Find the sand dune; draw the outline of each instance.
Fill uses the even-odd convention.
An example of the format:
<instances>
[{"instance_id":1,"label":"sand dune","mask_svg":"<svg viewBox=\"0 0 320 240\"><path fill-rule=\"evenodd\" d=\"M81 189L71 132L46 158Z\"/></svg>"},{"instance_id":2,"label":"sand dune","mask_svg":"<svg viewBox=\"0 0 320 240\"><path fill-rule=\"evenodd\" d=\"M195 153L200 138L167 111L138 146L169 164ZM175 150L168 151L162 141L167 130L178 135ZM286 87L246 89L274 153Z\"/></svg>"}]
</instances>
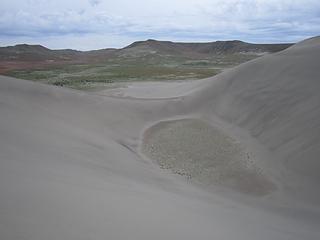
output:
<instances>
[{"instance_id":1,"label":"sand dune","mask_svg":"<svg viewBox=\"0 0 320 240\"><path fill-rule=\"evenodd\" d=\"M320 153L320 94L319 68L320 46L320 38L316 37L302 42L280 53L263 57L254 61L249 62L222 74L204 84L203 88L193 96L207 115L214 113L230 123L248 131L257 140L278 157L268 160L270 164L289 171L288 176L297 175L298 181L290 187L292 178L280 180L287 183L287 188L291 188L292 192L304 198L309 197L315 203L320 204L320 192L314 191L314 187L320 183L319 171L320 167L319 157ZM296 184L301 185L298 189Z\"/></svg>"},{"instance_id":2,"label":"sand dune","mask_svg":"<svg viewBox=\"0 0 320 240\"><path fill-rule=\"evenodd\" d=\"M222 239L319 239L320 205L318 187L319 175L320 121L319 76L320 38L314 38L298 44L282 52L262 57L216 76L185 87L186 93L181 92L181 86L177 86L166 97L166 91L159 91L156 98L148 101L145 89L130 90L130 98L124 94L124 98L105 96L101 93L88 93L4 77L0 77L0 233L1 239ZM157 163L159 154L167 154L180 160L169 162L166 156L159 161L170 170L161 169ZM222 181L215 181L215 170L224 173ZM263 188L266 182L272 187L258 194L249 194ZM150 143L158 148L152 154L148 153ZM199 172L210 169L204 179ZM250 164L242 158L250 155ZM172 174L172 170L178 172L188 174ZM245 185L252 180L254 185ZM180 149L182 154L174 155ZM184 162L190 156L190 162Z\"/></svg>"}]
</instances>

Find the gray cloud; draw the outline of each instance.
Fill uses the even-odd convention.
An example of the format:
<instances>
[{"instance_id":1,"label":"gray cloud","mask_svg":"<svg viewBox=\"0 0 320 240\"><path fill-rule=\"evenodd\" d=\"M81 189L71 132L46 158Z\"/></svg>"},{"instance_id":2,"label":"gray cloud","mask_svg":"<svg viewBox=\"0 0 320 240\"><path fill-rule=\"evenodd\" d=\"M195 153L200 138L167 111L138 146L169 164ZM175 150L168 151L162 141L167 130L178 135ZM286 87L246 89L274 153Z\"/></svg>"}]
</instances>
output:
<instances>
[{"instance_id":1,"label":"gray cloud","mask_svg":"<svg viewBox=\"0 0 320 240\"><path fill-rule=\"evenodd\" d=\"M144 39L148 38L169 39L183 41L199 41L223 39L238 39L255 42L266 42L297 41L309 36L320 35L320 2L315 0L231 0L227 1L217 0L169 0L155 1L137 0L133 2L128 0L109 1L97 0L73 0L69 1L57 0L30 0L23 2L12 0L3 0L2 7L0 11L0 39L22 39L29 38L35 41L47 37L53 37L61 39L65 37L75 36L79 39L83 38L85 43L97 36L108 36L108 42L112 36L123 39Z\"/></svg>"},{"instance_id":2,"label":"gray cloud","mask_svg":"<svg viewBox=\"0 0 320 240\"><path fill-rule=\"evenodd\" d=\"M101 0L89 0L89 2L91 6L95 6L101 3Z\"/></svg>"}]
</instances>

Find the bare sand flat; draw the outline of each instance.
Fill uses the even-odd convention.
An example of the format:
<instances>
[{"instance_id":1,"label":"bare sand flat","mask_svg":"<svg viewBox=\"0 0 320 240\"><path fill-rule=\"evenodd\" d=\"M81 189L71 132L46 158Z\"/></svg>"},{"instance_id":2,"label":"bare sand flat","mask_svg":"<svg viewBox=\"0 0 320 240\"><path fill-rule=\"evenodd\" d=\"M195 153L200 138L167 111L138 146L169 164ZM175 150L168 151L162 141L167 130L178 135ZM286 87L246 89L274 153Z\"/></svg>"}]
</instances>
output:
<instances>
[{"instance_id":1,"label":"bare sand flat","mask_svg":"<svg viewBox=\"0 0 320 240\"><path fill-rule=\"evenodd\" d=\"M189 94L201 83L197 80L187 80L183 81L178 81L146 82L124 82L120 84L115 84L113 88L101 91L98 91L98 94L113 97L131 98L148 99L161 99L176 98L184 96Z\"/></svg>"},{"instance_id":2,"label":"bare sand flat","mask_svg":"<svg viewBox=\"0 0 320 240\"><path fill-rule=\"evenodd\" d=\"M132 91L131 98L105 96L99 93L87 93L0 76L0 239L20 239L35 240L50 239L197 239L298 239L319 240L320 205L318 188L319 184L320 126L319 72L320 44L319 37L298 44L282 52L259 58L206 80L200 81L194 86L179 86L169 94L161 90L155 98L145 93L147 86ZM186 179L189 174L197 183ZM171 170L162 170L159 164ZM211 186L203 189L201 184ZM248 162L247 153L252 157Z\"/></svg>"}]
</instances>

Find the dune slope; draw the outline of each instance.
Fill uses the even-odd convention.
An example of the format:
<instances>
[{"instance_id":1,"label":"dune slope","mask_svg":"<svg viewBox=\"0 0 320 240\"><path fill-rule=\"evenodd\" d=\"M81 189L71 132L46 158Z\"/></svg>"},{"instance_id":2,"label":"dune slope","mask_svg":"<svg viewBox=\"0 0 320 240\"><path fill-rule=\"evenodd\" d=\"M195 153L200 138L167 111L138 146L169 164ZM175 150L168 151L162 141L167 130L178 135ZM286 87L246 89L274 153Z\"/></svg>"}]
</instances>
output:
<instances>
[{"instance_id":1,"label":"dune slope","mask_svg":"<svg viewBox=\"0 0 320 240\"><path fill-rule=\"evenodd\" d=\"M287 50L246 63L205 82L200 90L193 94L194 99L203 109L206 115L214 114L219 116L228 122L247 130L253 137L257 139L272 152L276 154L278 158L270 159L270 162L281 161L281 165L292 174L297 175L299 184L304 181L309 182L300 188L306 188L308 184L320 184L320 163L319 159L320 151L320 83L319 78L320 38L316 37L299 43ZM315 192L312 187L309 192L319 204L319 191Z\"/></svg>"}]
</instances>

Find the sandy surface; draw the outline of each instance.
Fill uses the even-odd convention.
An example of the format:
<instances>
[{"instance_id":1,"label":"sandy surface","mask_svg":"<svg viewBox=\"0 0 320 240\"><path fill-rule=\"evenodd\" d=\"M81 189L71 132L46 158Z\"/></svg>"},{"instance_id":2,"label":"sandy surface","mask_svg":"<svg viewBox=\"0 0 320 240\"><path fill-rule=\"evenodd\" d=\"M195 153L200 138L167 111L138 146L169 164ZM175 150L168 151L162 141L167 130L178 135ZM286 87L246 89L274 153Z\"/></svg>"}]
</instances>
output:
<instances>
[{"instance_id":1,"label":"sandy surface","mask_svg":"<svg viewBox=\"0 0 320 240\"><path fill-rule=\"evenodd\" d=\"M320 182L319 178L320 120L319 77L320 39L316 38L301 43L283 52L259 58L206 80L183 84L169 85L161 87L151 84L149 89L146 83L131 88L129 93L114 97L92 92L87 93L0 76L0 239L122 239L267 239L319 239L320 206L318 186ZM159 164L172 170L161 169Z\"/></svg>"},{"instance_id":2,"label":"sandy surface","mask_svg":"<svg viewBox=\"0 0 320 240\"><path fill-rule=\"evenodd\" d=\"M161 99L176 98L181 97L187 95L195 89L200 84L200 80L187 80L185 81L173 81L151 82L125 82L118 86L116 86L112 89L103 90L98 92L99 96L100 95L115 97L129 98L150 99Z\"/></svg>"}]
</instances>

